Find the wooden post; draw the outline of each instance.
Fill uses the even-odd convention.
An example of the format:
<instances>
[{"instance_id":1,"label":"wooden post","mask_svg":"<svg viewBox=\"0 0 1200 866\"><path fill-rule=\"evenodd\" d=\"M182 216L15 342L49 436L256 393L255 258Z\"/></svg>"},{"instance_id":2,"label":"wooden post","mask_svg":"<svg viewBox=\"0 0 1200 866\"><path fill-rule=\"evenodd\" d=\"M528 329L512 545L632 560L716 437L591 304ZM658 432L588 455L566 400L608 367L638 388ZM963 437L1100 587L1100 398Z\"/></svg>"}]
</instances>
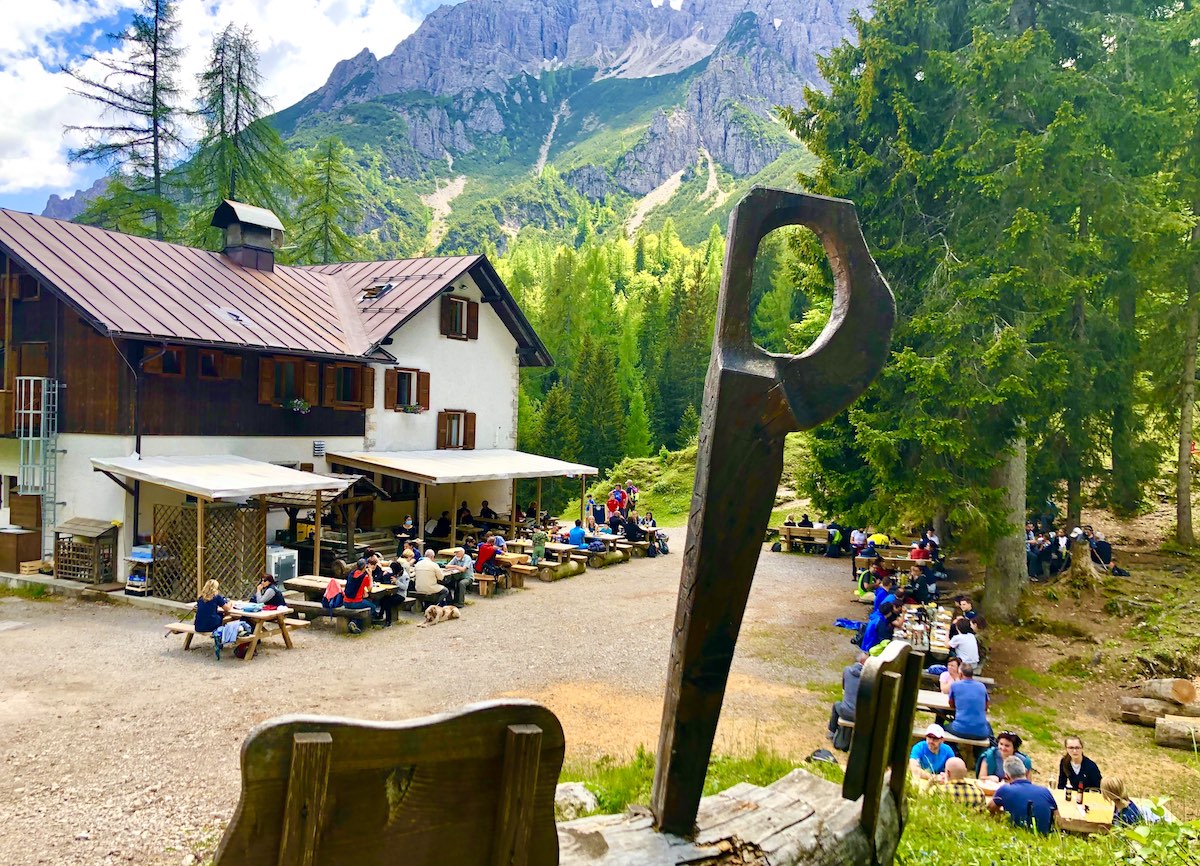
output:
<instances>
[{"instance_id":1,"label":"wooden post","mask_svg":"<svg viewBox=\"0 0 1200 866\"><path fill-rule=\"evenodd\" d=\"M268 510L267 496L264 494L258 497L259 503L259 509L262 521L264 535L263 558L263 573L266 573L266 545L270 543L267 525Z\"/></svg>"},{"instance_id":2,"label":"wooden post","mask_svg":"<svg viewBox=\"0 0 1200 866\"><path fill-rule=\"evenodd\" d=\"M282 866L309 866L316 862L316 854L326 796L329 771L333 749L332 738L328 732L294 733L290 770L285 803L278 864Z\"/></svg>"},{"instance_id":3,"label":"wooden post","mask_svg":"<svg viewBox=\"0 0 1200 866\"><path fill-rule=\"evenodd\" d=\"M537 783L543 731L536 724L508 725L495 829L491 863L495 866L525 866L529 861L529 843L534 814L534 796Z\"/></svg>"},{"instance_id":4,"label":"wooden post","mask_svg":"<svg viewBox=\"0 0 1200 866\"><path fill-rule=\"evenodd\" d=\"M458 509L457 496L457 484L452 482L451 489L451 527L449 547L454 547L457 542L457 513Z\"/></svg>"},{"instance_id":5,"label":"wooden post","mask_svg":"<svg viewBox=\"0 0 1200 866\"><path fill-rule=\"evenodd\" d=\"M535 507L537 512L539 521L540 521L542 509L542 479L540 476L537 480L536 495L536 503Z\"/></svg>"},{"instance_id":6,"label":"wooden post","mask_svg":"<svg viewBox=\"0 0 1200 866\"><path fill-rule=\"evenodd\" d=\"M352 564L357 561L357 556L355 542L357 515L358 508L357 503L347 503L343 508L345 521L346 541L345 546L348 563Z\"/></svg>"},{"instance_id":7,"label":"wooden post","mask_svg":"<svg viewBox=\"0 0 1200 866\"><path fill-rule=\"evenodd\" d=\"M520 506L517 499L517 479L513 478L511 484L511 496L510 519L508 538L510 540L514 539L516 535L516 526L518 510Z\"/></svg>"},{"instance_id":8,"label":"wooden post","mask_svg":"<svg viewBox=\"0 0 1200 866\"><path fill-rule=\"evenodd\" d=\"M204 499L197 497L197 562L196 566L197 580L197 598L202 594L205 578L205 542Z\"/></svg>"},{"instance_id":9,"label":"wooden post","mask_svg":"<svg viewBox=\"0 0 1200 866\"><path fill-rule=\"evenodd\" d=\"M419 485L418 492L418 506L417 537L423 540L425 532L424 529L426 521L427 499L426 486L423 482ZM423 545L416 545L417 551L420 552Z\"/></svg>"},{"instance_id":10,"label":"wooden post","mask_svg":"<svg viewBox=\"0 0 1200 866\"><path fill-rule=\"evenodd\" d=\"M581 523L586 524L586 513L585 515L587 494L586 495L587 475L581 475L581 501L580 499L581 515Z\"/></svg>"},{"instance_id":11,"label":"wooden post","mask_svg":"<svg viewBox=\"0 0 1200 866\"><path fill-rule=\"evenodd\" d=\"M12 320L13 304L11 280L11 260L7 255L5 259L4 306L4 372L3 389L7 391L13 390L12 377L16 370L13 353L15 348L12 341ZM6 425L11 419L4 419Z\"/></svg>"},{"instance_id":12,"label":"wooden post","mask_svg":"<svg viewBox=\"0 0 1200 866\"><path fill-rule=\"evenodd\" d=\"M323 503L322 502L322 491L318 489L315 493L315 514L313 540L314 540L312 573L320 577L321 551L322 519L321 519Z\"/></svg>"}]
</instances>

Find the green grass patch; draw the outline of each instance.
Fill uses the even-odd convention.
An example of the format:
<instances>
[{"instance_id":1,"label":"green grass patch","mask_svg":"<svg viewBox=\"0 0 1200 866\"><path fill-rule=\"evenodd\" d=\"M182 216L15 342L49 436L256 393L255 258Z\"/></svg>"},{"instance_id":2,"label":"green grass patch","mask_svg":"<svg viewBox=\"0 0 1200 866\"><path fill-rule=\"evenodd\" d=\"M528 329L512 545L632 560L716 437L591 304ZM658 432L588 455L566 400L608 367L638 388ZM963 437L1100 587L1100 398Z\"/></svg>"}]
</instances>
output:
<instances>
[{"instance_id":1,"label":"green grass patch","mask_svg":"<svg viewBox=\"0 0 1200 866\"><path fill-rule=\"evenodd\" d=\"M1085 660L1078 656L1071 655L1056 661L1049 666L1048 673L1057 677L1066 677L1074 679L1088 679L1092 677L1094 672ZM1058 687L1061 688L1062 684L1058 682Z\"/></svg>"},{"instance_id":2,"label":"green grass patch","mask_svg":"<svg viewBox=\"0 0 1200 866\"><path fill-rule=\"evenodd\" d=\"M0 585L0 597L11 597L20 598L28 600L49 600L53 598L53 595L45 585L25 585L14 587L4 585Z\"/></svg>"}]
</instances>

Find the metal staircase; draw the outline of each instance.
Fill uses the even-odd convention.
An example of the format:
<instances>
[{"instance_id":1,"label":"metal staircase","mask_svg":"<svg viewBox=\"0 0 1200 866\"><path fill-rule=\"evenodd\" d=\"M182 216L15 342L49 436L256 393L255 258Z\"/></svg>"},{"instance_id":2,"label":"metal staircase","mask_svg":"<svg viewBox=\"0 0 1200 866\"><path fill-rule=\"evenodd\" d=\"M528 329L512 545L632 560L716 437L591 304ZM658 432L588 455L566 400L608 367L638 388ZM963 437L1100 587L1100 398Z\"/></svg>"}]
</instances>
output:
<instances>
[{"instance_id":1,"label":"metal staircase","mask_svg":"<svg viewBox=\"0 0 1200 866\"><path fill-rule=\"evenodd\" d=\"M57 522L57 500L58 414L59 383L53 378L18 376L16 380L15 409L15 424L19 445L18 493L22 495L37 495L41 497L42 533L42 554L46 555L53 552L54 528Z\"/></svg>"}]
</instances>

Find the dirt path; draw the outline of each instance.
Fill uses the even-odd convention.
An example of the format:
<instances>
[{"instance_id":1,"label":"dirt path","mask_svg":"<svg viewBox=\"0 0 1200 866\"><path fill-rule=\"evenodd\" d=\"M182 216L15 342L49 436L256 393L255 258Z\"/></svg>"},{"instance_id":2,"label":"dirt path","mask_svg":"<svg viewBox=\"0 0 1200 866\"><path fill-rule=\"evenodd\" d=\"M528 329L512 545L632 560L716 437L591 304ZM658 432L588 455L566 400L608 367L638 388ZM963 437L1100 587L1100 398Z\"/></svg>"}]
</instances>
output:
<instances>
[{"instance_id":1,"label":"dirt path","mask_svg":"<svg viewBox=\"0 0 1200 866\"><path fill-rule=\"evenodd\" d=\"M436 250L438 245L445 236L447 229L446 221L451 212L452 202L464 191L467 180L465 174L455 177L443 186L438 186L435 191L426 195L420 196L420 201L432 209L432 218L426 244L427 250L431 255Z\"/></svg>"},{"instance_id":2,"label":"dirt path","mask_svg":"<svg viewBox=\"0 0 1200 866\"><path fill-rule=\"evenodd\" d=\"M570 116L569 101L564 99L553 117L551 125L539 150L539 154L533 169L534 176L540 175L546 164L548 156L560 119Z\"/></svg>"},{"instance_id":3,"label":"dirt path","mask_svg":"<svg viewBox=\"0 0 1200 866\"><path fill-rule=\"evenodd\" d=\"M706 162L708 175L705 190L700 197L701 201L713 200L705 213L710 213L719 207L728 199L729 193L720 187L714 161L707 148L701 148L700 153Z\"/></svg>"},{"instance_id":4,"label":"dirt path","mask_svg":"<svg viewBox=\"0 0 1200 866\"><path fill-rule=\"evenodd\" d=\"M680 170L670 176L661 184L637 202L626 226L627 235L632 238L652 210L670 200L680 188L685 170Z\"/></svg>"},{"instance_id":5,"label":"dirt path","mask_svg":"<svg viewBox=\"0 0 1200 866\"><path fill-rule=\"evenodd\" d=\"M210 647L182 653L180 638L162 639L163 615L122 606L0 598L0 645L6 668L0 687L0 720L5 726L0 794L0 864L103 864L123 862L178 865L188 852L210 852L237 802L239 745L251 726L281 713L312 712L375 719L408 718L490 698L517 696L541 700L559 716L567 733L568 762L629 754L640 744L655 747L681 557L675 552L505 594L469 605L460 621L418 629L411 614L404 625L356 638L335 635L321 625L298 634L296 651L270 647L249 663L213 658ZM718 752L748 752L760 743L799 757L824 743L820 723L852 648L832 619L863 612L849 597L845 562L765 553L760 562L718 736Z\"/></svg>"}]
</instances>

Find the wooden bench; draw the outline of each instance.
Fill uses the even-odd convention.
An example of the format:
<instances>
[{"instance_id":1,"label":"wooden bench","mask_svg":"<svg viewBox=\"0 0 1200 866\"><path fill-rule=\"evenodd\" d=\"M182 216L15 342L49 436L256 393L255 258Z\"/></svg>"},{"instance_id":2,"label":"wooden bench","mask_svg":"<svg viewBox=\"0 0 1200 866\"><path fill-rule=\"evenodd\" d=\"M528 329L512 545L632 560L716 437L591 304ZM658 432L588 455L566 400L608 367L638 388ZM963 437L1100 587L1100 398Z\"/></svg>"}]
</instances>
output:
<instances>
[{"instance_id":1,"label":"wooden bench","mask_svg":"<svg viewBox=\"0 0 1200 866\"><path fill-rule=\"evenodd\" d=\"M298 599L294 600L288 599L288 606L300 614L309 617L309 621L322 617L330 617L333 621L337 632L342 633L348 632L348 625L351 620L357 621L360 628L369 628L371 621L371 610L367 608L360 608L352 609L340 607L331 610L325 607L319 602Z\"/></svg>"},{"instance_id":2,"label":"wooden bench","mask_svg":"<svg viewBox=\"0 0 1200 866\"><path fill-rule=\"evenodd\" d=\"M510 580L512 587L523 588L526 577L536 577L539 569L535 566L527 564L517 564L509 567Z\"/></svg>"},{"instance_id":3,"label":"wooden bench","mask_svg":"<svg viewBox=\"0 0 1200 866\"><path fill-rule=\"evenodd\" d=\"M574 553L576 554L571 554L570 558L572 561L581 563L586 566L589 558L588 554L584 553Z\"/></svg>"},{"instance_id":4,"label":"wooden bench","mask_svg":"<svg viewBox=\"0 0 1200 866\"><path fill-rule=\"evenodd\" d=\"M963 738L946 731L944 741L971 750L970 760L966 762L971 768L978 760L978 756L991 745L989 740L969 739ZM914 724L911 731L911 744L924 739L927 726L920 724ZM838 726L854 730L855 722L839 718ZM962 756L965 760L967 756Z\"/></svg>"},{"instance_id":5,"label":"wooden bench","mask_svg":"<svg viewBox=\"0 0 1200 866\"><path fill-rule=\"evenodd\" d=\"M195 632L194 622L182 621L166 623L164 627L168 634L183 634L185 637L183 648L187 650L191 648L193 638L197 635L211 639L211 632ZM240 635L236 642L237 644L248 643L253 639L250 635Z\"/></svg>"},{"instance_id":6,"label":"wooden bench","mask_svg":"<svg viewBox=\"0 0 1200 866\"><path fill-rule=\"evenodd\" d=\"M497 578L493 576L485 574L474 574L474 581L478 591L479 596L482 598L490 597L494 594Z\"/></svg>"},{"instance_id":7,"label":"wooden bench","mask_svg":"<svg viewBox=\"0 0 1200 866\"><path fill-rule=\"evenodd\" d=\"M650 545L649 541L626 541L625 543L631 546L630 547L632 556L637 557L646 557Z\"/></svg>"},{"instance_id":8,"label":"wooden bench","mask_svg":"<svg viewBox=\"0 0 1200 866\"><path fill-rule=\"evenodd\" d=\"M829 540L829 531L824 528L789 526L782 526L777 529L782 547L790 552L798 544L806 546L818 546L822 548L822 553Z\"/></svg>"}]
</instances>

